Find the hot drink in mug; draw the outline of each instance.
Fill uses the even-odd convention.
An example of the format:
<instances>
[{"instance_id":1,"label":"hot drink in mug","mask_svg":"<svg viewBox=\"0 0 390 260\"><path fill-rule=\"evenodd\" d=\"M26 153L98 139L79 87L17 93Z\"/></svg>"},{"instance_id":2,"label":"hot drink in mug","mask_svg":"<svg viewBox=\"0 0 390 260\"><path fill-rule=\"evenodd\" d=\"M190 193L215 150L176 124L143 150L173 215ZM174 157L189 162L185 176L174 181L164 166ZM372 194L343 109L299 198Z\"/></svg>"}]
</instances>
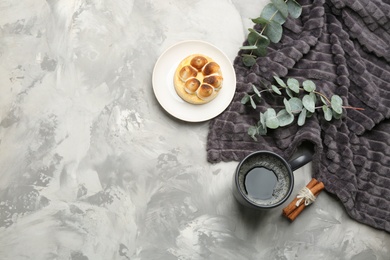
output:
<instances>
[{"instance_id":1,"label":"hot drink in mug","mask_svg":"<svg viewBox=\"0 0 390 260\"><path fill-rule=\"evenodd\" d=\"M293 171L301 167L311 160L312 155L312 151L304 150L303 154L288 162L278 154L268 151L258 151L249 155L240 162L234 175L233 182L233 193L235 197L241 204L257 209L267 209L276 207L282 204L288 199L292 192L294 185L294 180Z\"/></svg>"}]
</instances>

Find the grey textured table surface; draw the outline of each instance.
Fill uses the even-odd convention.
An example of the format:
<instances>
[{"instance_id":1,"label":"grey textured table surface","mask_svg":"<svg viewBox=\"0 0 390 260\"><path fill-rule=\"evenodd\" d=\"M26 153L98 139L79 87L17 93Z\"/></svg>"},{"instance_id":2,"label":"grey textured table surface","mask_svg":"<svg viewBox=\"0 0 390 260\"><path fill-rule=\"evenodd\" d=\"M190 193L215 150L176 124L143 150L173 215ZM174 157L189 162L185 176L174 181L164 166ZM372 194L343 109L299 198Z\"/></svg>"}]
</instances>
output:
<instances>
[{"instance_id":1,"label":"grey textured table surface","mask_svg":"<svg viewBox=\"0 0 390 260\"><path fill-rule=\"evenodd\" d=\"M178 120L166 113L157 102L152 89L152 71L157 58L171 45L183 40L205 40L223 50L232 62L252 23L249 18L257 16L268 0L207 0L196 1L180 0L56 1L27 0L23 1L3 0L0 4L0 249L0 259L218 259L390 259L390 235L350 220L339 202L325 192L292 224L281 216L281 208L259 213L244 210L238 206L231 193L231 179L237 162L210 164L206 161L205 144L209 122L189 123ZM311 179L311 164L295 172L296 180L295 193Z\"/></svg>"}]
</instances>

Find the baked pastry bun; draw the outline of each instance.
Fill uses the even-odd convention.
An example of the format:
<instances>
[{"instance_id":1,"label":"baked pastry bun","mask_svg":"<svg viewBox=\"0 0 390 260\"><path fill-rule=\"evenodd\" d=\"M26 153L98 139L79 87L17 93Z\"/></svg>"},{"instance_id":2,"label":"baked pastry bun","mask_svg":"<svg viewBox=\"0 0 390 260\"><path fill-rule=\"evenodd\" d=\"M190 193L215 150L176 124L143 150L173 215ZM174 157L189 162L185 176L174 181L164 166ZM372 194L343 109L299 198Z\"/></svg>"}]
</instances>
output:
<instances>
[{"instance_id":1,"label":"baked pastry bun","mask_svg":"<svg viewBox=\"0 0 390 260\"><path fill-rule=\"evenodd\" d=\"M181 61L176 70L174 76L174 86L177 93L183 100L192 104L204 104L209 102L217 96L223 84L223 78L220 66L212 59L202 54L192 54Z\"/></svg>"}]
</instances>

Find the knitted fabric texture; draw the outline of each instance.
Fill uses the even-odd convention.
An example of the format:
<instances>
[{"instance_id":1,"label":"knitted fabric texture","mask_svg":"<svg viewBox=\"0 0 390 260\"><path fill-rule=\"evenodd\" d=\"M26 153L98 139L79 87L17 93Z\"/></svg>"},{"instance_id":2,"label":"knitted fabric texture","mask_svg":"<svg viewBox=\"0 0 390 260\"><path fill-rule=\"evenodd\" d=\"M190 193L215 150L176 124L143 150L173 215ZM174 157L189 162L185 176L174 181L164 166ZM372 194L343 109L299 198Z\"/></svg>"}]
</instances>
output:
<instances>
[{"instance_id":1,"label":"knitted fabric texture","mask_svg":"<svg viewBox=\"0 0 390 260\"><path fill-rule=\"evenodd\" d=\"M235 96L231 104L222 114L210 121L207 145L207 157L209 162L238 161L250 153L259 150L269 150L277 153L288 159L302 142L309 141L315 146L315 153L313 157L313 176L324 183L327 191L337 196L350 216L360 222L390 232L390 65L390 0L304 0L299 2L303 7L301 16L297 19L288 19L283 26L283 37L279 43L270 45L267 56L258 58L255 65L249 68L243 65L240 51L234 62L237 79L237 87ZM297 126L296 122L289 126L268 131L267 136L259 136L256 142L247 133L248 127L255 124L259 119L259 111L263 112L269 107L283 106L283 97L266 93L256 110L240 102L246 93L253 93L251 83L261 88L273 82L274 74L285 79L291 77L302 81L306 79L313 80L317 86L317 90L329 97L336 94L342 97L344 106L363 108L364 110L343 109L343 118L339 120L326 121L320 112L315 114L301 127Z\"/></svg>"}]
</instances>

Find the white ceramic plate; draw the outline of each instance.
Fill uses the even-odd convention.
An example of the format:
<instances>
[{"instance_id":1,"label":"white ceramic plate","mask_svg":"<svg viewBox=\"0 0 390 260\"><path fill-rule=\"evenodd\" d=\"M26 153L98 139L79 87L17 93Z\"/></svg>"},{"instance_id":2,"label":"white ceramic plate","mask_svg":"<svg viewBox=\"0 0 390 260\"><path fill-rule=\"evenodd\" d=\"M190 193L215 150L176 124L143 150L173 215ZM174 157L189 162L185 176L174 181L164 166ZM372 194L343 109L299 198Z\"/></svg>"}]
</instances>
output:
<instances>
[{"instance_id":1,"label":"white ceramic plate","mask_svg":"<svg viewBox=\"0 0 390 260\"><path fill-rule=\"evenodd\" d=\"M152 81L154 93L161 106L171 115L181 120L191 122L199 122L208 120L213 118L221 113L225 110L232 100L236 89L236 78L234 69L228 57L222 51L212 44L202 41L193 40L180 42L172 46L162 53L155 65L153 72ZM174 73L179 63L186 57L194 53L198 53L206 55L212 58L220 65L224 80L222 88L215 99L208 103L200 105L196 105L188 103L181 99L175 91L173 81Z\"/></svg>"}]
</instances>

